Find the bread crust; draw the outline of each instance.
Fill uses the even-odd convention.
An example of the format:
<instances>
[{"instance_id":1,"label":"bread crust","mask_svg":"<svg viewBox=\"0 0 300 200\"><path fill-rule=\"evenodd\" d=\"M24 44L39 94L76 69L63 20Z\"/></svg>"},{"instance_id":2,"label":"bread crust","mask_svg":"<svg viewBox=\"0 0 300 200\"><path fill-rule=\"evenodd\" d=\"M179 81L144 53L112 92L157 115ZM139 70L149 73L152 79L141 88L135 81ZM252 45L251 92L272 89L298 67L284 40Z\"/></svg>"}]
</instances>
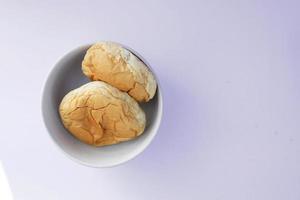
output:
<instances>
[{"instance_id":1,"label":"bread crust","mask_svg":"<svg viewBox=\"0 0 300 200\"><path fill-rule=\"evenodd\" d=\"M66 129L75 136L75 137L84 142L96 146L102 146L114 144L124 141L127 141L133 139L142 134L145 128L146 120L145 114L136 101L127 94L102 81L93 81L69 92L63 99L59 107L59 112L63 123Z\"/></svg>"},{"instance_id":2,"label":"bread crust","mask_svg":"<svg viewBox=\"0 0 300 200\"><path fill-rule=\"evenodd\" d=\"M122 91L126 92L136 100L140 102L146 102L153 98L156 92L157 84L155 79L152 73L144 63L130 51L124 48L120 45L116 43L112 42L98 42L90 47L87 52L82 63L82 70L84 74L92 80L98 80L106 82Z\"/></svg>"}]
</instances>

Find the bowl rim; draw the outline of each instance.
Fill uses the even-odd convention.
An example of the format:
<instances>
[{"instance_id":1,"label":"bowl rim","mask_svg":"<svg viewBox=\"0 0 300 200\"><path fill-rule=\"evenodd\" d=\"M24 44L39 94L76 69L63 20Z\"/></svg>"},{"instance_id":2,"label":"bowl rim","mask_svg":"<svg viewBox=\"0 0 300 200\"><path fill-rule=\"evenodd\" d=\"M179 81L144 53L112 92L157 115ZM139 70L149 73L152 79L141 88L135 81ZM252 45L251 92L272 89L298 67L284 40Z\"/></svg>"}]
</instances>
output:
<instances>
[{"instance_id":1,"label":"bowl rim","mask_svg":"<svg viewBox=\"0 0 300 200\"><path fill-rule=\"evenodd\" d=\"M120 45L124 48L128 50L141 60L148 68L152 73L156 81L157 85L156 93L158 100L157 99L158 104L157 115L156 114L155 124L153 125L152 132L156 132L153 134L148 134L148 138L143 145L133 151L127 158L118 160L117 162L103 165L98 165L87 162L73 156L64 150L58 143L54 137L51 133L50 128L46 120L46 112L44 108L47 105L44 105L47 97L46 92L47 87L50 80L49 79L58 68L60 62L64 60L70 54L81 49L87 49L91 46L97 42L84 44L72 49L67 52L54 63L48 72L46 77L44 80L41 93L41 113L44 125L46 129L47 134L58 149L67 157L75 162L88 167L99 168L109 168L118 166L126 163L134 159L145 151L145 149L149 147L150 144L153 140L157 134L159 130L163 115L163 94L161 85L159 80L155 71L145 59L141 55L131 48L126 45L117 42L111 41Z\"/></svg>"}]
</instances>

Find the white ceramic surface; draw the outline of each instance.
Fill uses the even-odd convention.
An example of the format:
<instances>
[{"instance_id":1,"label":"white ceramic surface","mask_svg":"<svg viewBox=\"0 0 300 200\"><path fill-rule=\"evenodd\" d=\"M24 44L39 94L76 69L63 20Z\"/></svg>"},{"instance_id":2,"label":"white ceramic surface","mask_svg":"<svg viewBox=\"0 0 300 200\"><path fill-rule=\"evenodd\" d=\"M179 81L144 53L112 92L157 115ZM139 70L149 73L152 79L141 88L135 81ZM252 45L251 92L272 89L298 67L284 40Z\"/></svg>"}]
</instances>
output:
<instances>
[{"instance_id":1,"label":"white ceramic surface","mask_svg":"<svg viewBox=\"0 0 300 200\"><path fill-rule=\"evenodd\" d=\"M3 167L1 161L0 162L0 199L3 200L13 200L12 194L7 178Z\"/></svg>"},{"instance_id":2,"label":"white ceramic surface","mask_svg":"<svg viewBox=\"0 0 300 200\"><path fill-rule=\"evenodd\" d=\"M84 75L81 70L81 63L86 52L90 45L85 45L71 51L60 59L58 63L53 68L48 77L44 87L42 101L42 113L46 127L52 139L65 154L72 159L82 164L93 167L111 167L125 162L133 158L142 152L150 143L156 134L162 117L162 100L161 91L158 82L158 88L155 97L149 102L141 104L142 109L145 111L147 120L146 128L144 132L141 136L134 140L114 145L102 147L95 147L82 143L74 137L64 128L59 116L58 109L60 103L63 97L70 91L80 86L89 81ZM148 67L149 65L139 54L138 56ZM137 55L137 53L130 49L132 51Z\"/></svg>"}]
</instances>

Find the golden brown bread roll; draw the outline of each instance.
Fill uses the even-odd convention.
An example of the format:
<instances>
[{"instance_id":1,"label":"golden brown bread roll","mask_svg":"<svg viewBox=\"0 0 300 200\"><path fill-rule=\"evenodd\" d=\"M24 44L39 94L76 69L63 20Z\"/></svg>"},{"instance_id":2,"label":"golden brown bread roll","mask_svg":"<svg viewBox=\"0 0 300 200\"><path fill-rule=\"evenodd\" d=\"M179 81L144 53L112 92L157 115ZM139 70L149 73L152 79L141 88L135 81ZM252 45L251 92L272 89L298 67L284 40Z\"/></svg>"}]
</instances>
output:
<instances>
[{"instance_id":1,"label":"golden brown bread roll","mask_svg":"<svg viewBox=\"0 0 300 200\"><path fill-rule=\"evenodd\" d=\"M153 75L146 65L142 61L129 51L120 45L116 43L110 42L100 42L91 46L88 50L86 54L82 63L82 67L83 73L87 76L92 80L100 80L106 82L122 91L126 92L131 96L138 101L143 102L149 101L155 94L157 85Z\"/></svg>"},{"instance_id":2,"label":"golden brown bread roll","mask_svg":"<svg viewBox=\"0 0 300 200\"><path fill-rule=\"evenodd\" d=\"M86 84L68 93L63 99L59 108L59 112L64 125L75 137L84 142L96 146L101 146L115 144L124 141L130 140L140 135L144 130L146 121L144 112L139 106L137 102L126 93L122 92L115 88L101 81L95 81Z\"/></svg>"}]
</instances>

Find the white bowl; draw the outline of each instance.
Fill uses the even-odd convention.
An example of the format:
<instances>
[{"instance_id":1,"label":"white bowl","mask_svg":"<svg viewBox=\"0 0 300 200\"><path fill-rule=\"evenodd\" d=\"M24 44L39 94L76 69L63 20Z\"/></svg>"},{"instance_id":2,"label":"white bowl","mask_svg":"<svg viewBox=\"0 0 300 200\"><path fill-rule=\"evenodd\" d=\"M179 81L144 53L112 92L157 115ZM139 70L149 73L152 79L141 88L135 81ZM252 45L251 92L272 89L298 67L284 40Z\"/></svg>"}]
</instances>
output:
<instances>
[{"instance_id":1,"label":"white bowl","mask_svg":"<svg viewBox=\"0 0 300 200\"><path fill-rule=\"evenodd\" d=\"M71 51L60 59L58 63L54 67L47 78L42 95L42 113L45 125L52 139L67 156L73 160L85 165L93 167L111 167L125 162L133 158L139 154L150 144L157 132L161 121L163 105L161 91L157 77L146 61L139 55L131 49L130 50L144 62L154 74L157 81L158 87L155 97L149 102L140 104L146 115L147 123L146 128L143 134L134 140L121 143L109 146L101 147L94 147L81 142L70 134L64 127L60 119L58 108L63 97L70 91L90 81L84 76L81 70L81 63L87 50L91 45L85 45Z\"/></svg>"}]
</instances>

